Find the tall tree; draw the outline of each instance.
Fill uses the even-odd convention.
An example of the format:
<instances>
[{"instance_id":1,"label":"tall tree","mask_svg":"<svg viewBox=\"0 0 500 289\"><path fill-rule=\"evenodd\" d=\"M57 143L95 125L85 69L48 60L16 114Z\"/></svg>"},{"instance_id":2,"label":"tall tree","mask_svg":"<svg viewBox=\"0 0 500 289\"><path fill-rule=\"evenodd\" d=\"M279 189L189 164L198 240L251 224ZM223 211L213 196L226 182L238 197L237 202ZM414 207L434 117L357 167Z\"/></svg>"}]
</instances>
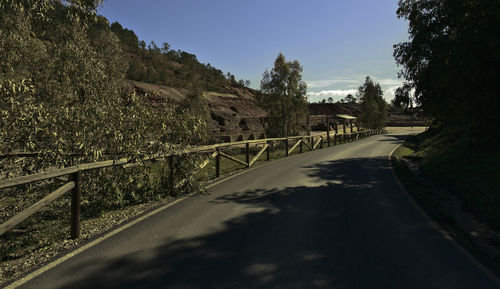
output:
<instances>
[{"instance_id":1,"label":"tall tree","mask_svg":"<svg viewBox=\"0 0 500 289\"><path fill-rule=\"evenodd\" d=\"M265 70L261 84L261 89L258 98L259 103L268 111L269 130L269 134L275 136L286 136L297 133L300 129L300 122L306 118L308 111L306 92L307 87L301 76L303 68L297 60L291 61L286 61L285 56L280 53L274 63L274 67L270 72Z\"/></svg>"},{"instance_id":2,"label":"tall tree","mask_svg":"<svg viewBox=\"0 0 500 289\"><path fill-rule=\"evenodd\" d=\"M359 120L363 127L373 129L381 128L385 126L386 117L387 113L387 104L384 99L382 89L378 83L374 83L372 79L367 76L363 85L359 87L358 91L359 97L361 104L361 110L359 116Z\"/></svg>"},{"instance_id":3,"label":"tall tree","mask_svg":"<svg viewBox=\"0 0 500 289\"><path fill-rule=\"evenodd\" d=\"M498 28L500 24L500 2L491 0L471 0L463 1L441 0L400 0L397 15L409 21L409 41L395 45L394 57L403 68L400 74L408 81L399 93L400 99L408 103L408 91L415 89L414 100L426 113L445 125L453 125L474 124L479 127L499 130L495 127L500 121L500 102L498 97L500 93L500 36Z\"/></svg>"},{"instance_id":4,"label":"tall tree","mask_svg":"<svg viewBox=\"0 0 500 289\"><path fill-rule=\"evenodd\" d=\"M203 121L188 110L179 115L174 115L167 107L153 108L141 98L124 90L123 81L127 67L118 39L107 24L100 30L92 30L96 20L95 8L100 1L32 0L15 1L9 0L0 0L0 83L0 154L20 151L37 153L37 158L27 158L16 161L0 158L0 178L37 172L53 168L113 158L130 157L140 160L147 153L166 153L203 135ZM97 171L84 184L86 202L95 208L122 205L162 191L165 183L158 180L149 180L145 165L132 169L131 175L136 177L135 181L118 169L111 172ZM140 183L141 189L130 187ZM188 169L182 171L192 175Z\"/></svg>"}]
</instances>

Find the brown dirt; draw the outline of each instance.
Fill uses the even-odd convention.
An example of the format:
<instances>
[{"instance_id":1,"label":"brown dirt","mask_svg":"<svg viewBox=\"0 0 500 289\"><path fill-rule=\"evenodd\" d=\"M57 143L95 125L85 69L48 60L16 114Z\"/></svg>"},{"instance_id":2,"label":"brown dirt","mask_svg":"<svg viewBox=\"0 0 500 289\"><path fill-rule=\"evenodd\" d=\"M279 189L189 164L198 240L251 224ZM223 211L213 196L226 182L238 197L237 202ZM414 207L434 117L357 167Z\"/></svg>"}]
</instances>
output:
<instances>
[{"instance_id":1,"label":"brown dirt","mask_svg":"<svg viewBox=\"0 0 500 289\"><path fill-rule=\"evenodd\" d=\"M204 96L210 117L208 124L209 134L218 136L225 135L243 134L249 132L265 132L264 120L267 116L267 112L259 107L254 99L255 91L248 88L234 88L224 87L224 93L212 92L205 92ZM186 89L169 87L134 81L127 81L127 85L130 90L135 92L139 95L145 96L149 102L153 104L166 103L176 106L184 100L189 91Z\"/></svg>"}]
</instances>

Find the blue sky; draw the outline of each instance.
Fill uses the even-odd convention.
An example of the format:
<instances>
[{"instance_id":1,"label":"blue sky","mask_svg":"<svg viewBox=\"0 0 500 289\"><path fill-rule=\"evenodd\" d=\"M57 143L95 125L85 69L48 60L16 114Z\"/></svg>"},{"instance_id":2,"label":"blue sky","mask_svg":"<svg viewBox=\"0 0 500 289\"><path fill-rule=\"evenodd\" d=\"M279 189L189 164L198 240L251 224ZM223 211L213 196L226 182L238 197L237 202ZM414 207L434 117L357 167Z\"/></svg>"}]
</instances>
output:
<instances>
[{"instance_id":1,"label":"blue sky","mask_svg":"<svg viewBox=\"0 0 500 289\"><path fill-rule=\"evenodd\" d=\"M382 85L386 99L392 99L394 90L403 82L396 77L398 69L392 56L394 44L408 40L407 23L396 17L397 0L254 0L250 1L228 0L171 0L167 1L151 0L106 0L98 12L111 22L118 21L126 28L134 30L140 39L149 43L152 39L159 45L163 42L168 42L173 49L179 49L195 54L201 63L209 63L225 72L231 72L238 79L250 80L253 88L259 88L263 72L272 68L274 60L281 51L288 60L298 60L304 68L303 78L308 85L308 98L313 102L332 96L336 101L349 93L354 93L368 75Z\"/></svg>"}]
</instances>

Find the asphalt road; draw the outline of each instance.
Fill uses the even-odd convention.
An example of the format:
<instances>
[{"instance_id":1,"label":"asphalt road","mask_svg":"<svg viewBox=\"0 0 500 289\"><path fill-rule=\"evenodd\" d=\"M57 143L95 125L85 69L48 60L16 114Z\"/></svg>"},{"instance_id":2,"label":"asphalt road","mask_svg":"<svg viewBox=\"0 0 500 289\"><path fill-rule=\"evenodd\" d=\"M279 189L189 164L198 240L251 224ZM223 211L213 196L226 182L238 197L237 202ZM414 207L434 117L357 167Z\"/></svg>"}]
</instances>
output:
<instances>
[{"instance_id":1,"label":"asphalt road","mask_svg":"<svg viewBox=\"0 0 500 289\"><path fill-rule=\"evenodd\" d=\"M107 239L24 284L22 288L438 288L498 288L491 279L428 223L398 186L392 174L387 156L403 139L401 133L375 136L355 142L286 158L246 172L211 188L209 195L191 197Z\"/></svg>"}]
</instances>

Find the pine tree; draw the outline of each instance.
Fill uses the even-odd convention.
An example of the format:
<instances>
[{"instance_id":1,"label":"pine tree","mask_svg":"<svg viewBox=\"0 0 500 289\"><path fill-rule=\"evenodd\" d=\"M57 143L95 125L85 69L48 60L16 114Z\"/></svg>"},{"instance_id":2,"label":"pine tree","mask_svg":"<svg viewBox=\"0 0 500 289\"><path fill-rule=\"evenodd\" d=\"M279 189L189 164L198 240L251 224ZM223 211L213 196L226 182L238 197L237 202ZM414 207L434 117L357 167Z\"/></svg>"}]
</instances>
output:
<instances>
[{"instance_id":1,"label":"pine tree","mask_svg":"<svg viewBox=\"0 0 500 289\"><path fill-rule=\"evenodd\" d=\"M372 129L383 128L385 124L387 112L387 104L384 99L382 90L379 84L373 82L371 78L367 75L364 85L360 86L358 90L359 98L361 102L361 111L359 116L359 120L363 127Z\"/></svg>"}]
</instances>

